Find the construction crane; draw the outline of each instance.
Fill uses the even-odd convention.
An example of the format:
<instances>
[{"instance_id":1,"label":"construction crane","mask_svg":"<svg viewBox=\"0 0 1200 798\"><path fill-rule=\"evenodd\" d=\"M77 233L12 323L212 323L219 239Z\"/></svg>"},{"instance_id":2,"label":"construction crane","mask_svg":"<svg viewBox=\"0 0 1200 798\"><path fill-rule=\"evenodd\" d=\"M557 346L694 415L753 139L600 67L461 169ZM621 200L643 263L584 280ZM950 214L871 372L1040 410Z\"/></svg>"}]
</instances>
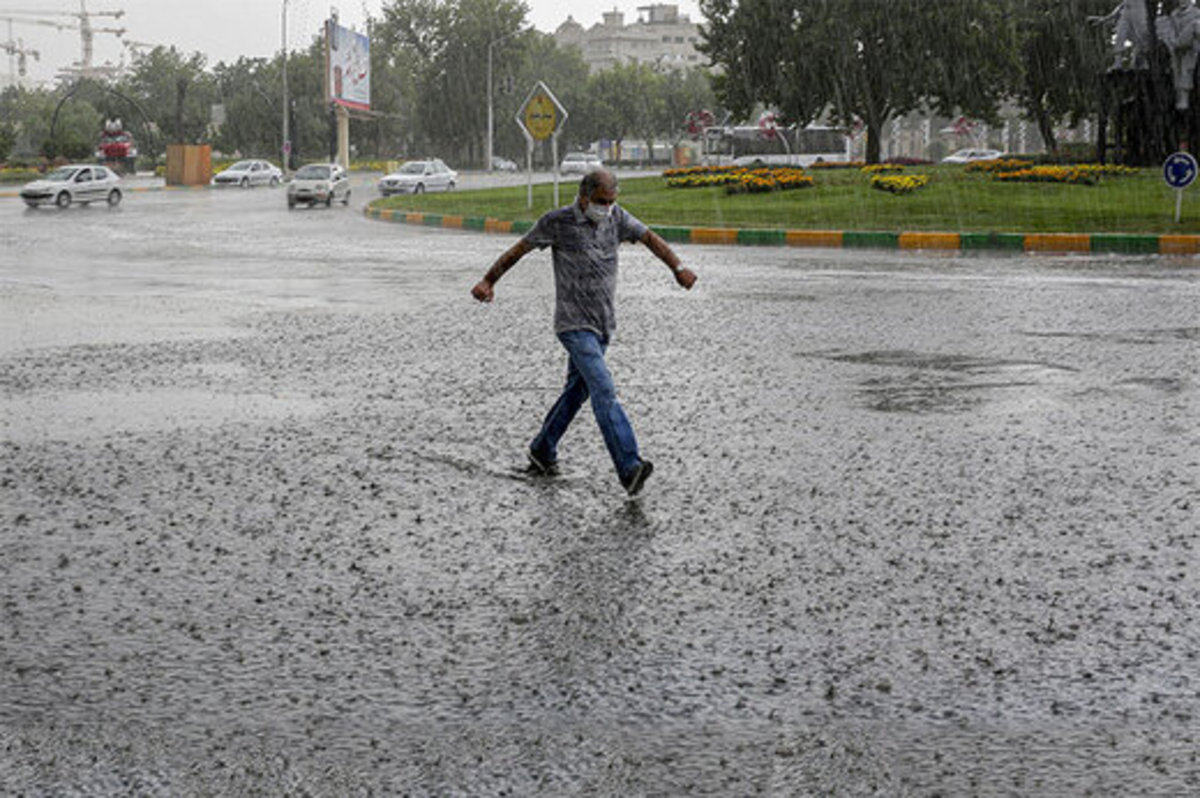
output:
<instances>
[{"instance_id":1,"label":"construction crane","mask_svg":"<svg viewBox=\"0 0 1200 798\"><path fill-rule=\"evenodd\" d=\"M80 0L80 12L52 12L17 9L0 9L0 17L9 21L10 25L14 22L54 27L60 30L71 29L80 31L81 41L81 58L78 68L78 73L83 76L92 76L97 70L93 67L94 49L94 38L96 33L110 33L120 37L127 31L123 28L97 27L92 24L92 18L102 17L121 18L126 13L122 10L89 12L86 7L86 0ZM45 17L71 17L78 20L78 25L45 18Z\"/></svg>"}]
</instances>

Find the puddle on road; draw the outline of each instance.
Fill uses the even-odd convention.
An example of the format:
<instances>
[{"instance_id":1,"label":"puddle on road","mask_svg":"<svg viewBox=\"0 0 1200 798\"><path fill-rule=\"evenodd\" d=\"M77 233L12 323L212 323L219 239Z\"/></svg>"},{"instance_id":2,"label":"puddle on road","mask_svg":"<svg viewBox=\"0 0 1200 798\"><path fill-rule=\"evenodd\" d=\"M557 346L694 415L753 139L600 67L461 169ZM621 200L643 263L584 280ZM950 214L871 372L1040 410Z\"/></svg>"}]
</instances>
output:
<instances>
[{"instance_id":1,"label":"puddle on road","mask_svg":"<svg viewBox=\"0 0 1200 798\"><path fill-rule=\"evenodd\" d=\"M882 412L931 413L965 412L977 408L999 391L1035 388L1054 376L1077 371L1071 367L1037 361L1016 360L966 355L915 352L910 350L876 350L858 353L814 353L808 356L836 362L906 370L904 375L891 374L863 379L859 384L859 392L868 408Z\"/></svg>"},{"instance_id":2,"label":"puddle on road","mask_svg":"<svg viewBox=\"0 0 1200 798\"><path fill-rule=\"evenodd\" d=\"M972 374L985 374L1040 371L1051 372L1076 371L1069 367L1035 361L1011 360L973 356L917 352L905 350L883 350L852 354L816 354L836 362L852 363L923 370L945 371Z\"/></svg>"},{"instance_id":3,"label":"puddle on road","mask_svg":"<svg viewBox=\"0 0 1200 798\"><path fill-rule=\"evenodd\" d=\"M190 427L216 426L227 423L259 422L284 418L316 415L325 409L325 404L306 396L251 394L225 394L194 390L165 390L150 392L81 392L23 396L19 398L0 401L0 434L6 440L18 442L68 438L101 437L124 431L158 431Z\"/></svg>"}]
</instances>

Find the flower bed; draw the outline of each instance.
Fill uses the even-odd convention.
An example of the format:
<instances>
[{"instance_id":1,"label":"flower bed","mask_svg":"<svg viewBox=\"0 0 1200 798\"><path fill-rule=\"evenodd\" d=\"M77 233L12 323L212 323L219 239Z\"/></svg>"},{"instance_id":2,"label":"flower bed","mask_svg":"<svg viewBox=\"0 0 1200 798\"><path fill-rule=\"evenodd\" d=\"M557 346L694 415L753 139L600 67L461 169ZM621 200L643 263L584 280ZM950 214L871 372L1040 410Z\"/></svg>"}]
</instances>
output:
<instances>
[{"instance_id":1,"label":"flower bed","mask_svg":"<svg viewBox=\"0 0 1200 798\"><path fill-rule=\"evenodd\" d=\"M895 194L906 194L911 193L928 184L930 178L925 175L876 175L871 178L871 187L880 190Z\"/></svg>"},{"instance_id":2,"label":"flower bed","mask_svg":"<svg viewBox=\"0 0 1200 798\"><path fill-rule=\"evenodd\" d=\"M804 170L797 167L765 167L753 169L729 166L695 167L667 170L663 173L668 188L702 188L716 186L725 186L728 193L760 193L809 187L814 184L813 179L804 174Z\"/></svg>"},{"instance_id":3,"label":"flower bed","mask_svg":"<svg viewBox=\"0 0 1200 798\"><path fill-rule=\"evenodd\" d=\"M662 176L669 179L680 177L702 176L729 173L743 169L743 167L737 167L730 165L725 165L721 166L697 166L673 168L662 171Z\"/></svg>"},{"instance_id":4,"label":"flower bed","mask_svg":"<svg viewBox=\"0 0 1200 798\"><path fill-rule=\"evenodd\" d=\"M844 162L826 161L817 161L809 165L809 169L826 169L830 170L845 169L862 169L866 164L861 161L848 161Z\"/></svg>"},{"instance_id":5,"label":"flower bed","mask_svg":"<svg viewBox=\"0 0 1200 798\"><path fill-rule=\"evenodd\" d=\"M1083 185L1095 185L1099 180L1101 173L1091 169L1077 166L1034 166L1010 171L994 172L994 179L1004 182L1033 182L1056 183Z\"/></svg>"},{"instance_id":6,"label":"flower bed","mask_svg":"<svg viewBox=\"0 0 1200 798\"><path fill-rule=\"evenodd\" d=\"M904 171L904 165L896 163L882 163L878 164L863 166L860 171L866 174L896 173Z\"/></svg>"},{"instance_id":7,"label":"flower bed","mask_svg":"<svg viewBox=\"0 0 1200 798\"><path fill-rule=\"evenodd\" d=\"M744 171L736 175L736 180L729 183L726 188L727 193L764 193L772 191L805 188L814 186L814 180L804 174L802 169L790 167L764 168Z\"/></svg>"},{"instance_id":8,"label":"flower bed","mask_svg":"<svg viewBox=\"0 0 1200 798\"><path fill-rule=\"evenodd\" d=\"M1031 167L1033 162L1025 159L1009 158L969 162L963 169L964 173L981 172L992 174L999 172L1011 172Z\"/></svg>"}]
</instances>

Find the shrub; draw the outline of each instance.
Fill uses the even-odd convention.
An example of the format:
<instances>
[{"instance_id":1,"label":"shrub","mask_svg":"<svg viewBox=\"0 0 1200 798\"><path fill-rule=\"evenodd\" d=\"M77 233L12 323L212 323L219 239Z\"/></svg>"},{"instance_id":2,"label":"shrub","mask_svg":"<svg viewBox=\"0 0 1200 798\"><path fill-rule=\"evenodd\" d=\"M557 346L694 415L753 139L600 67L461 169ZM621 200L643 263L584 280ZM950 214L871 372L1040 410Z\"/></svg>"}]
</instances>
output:
<instances>
[{"instance_id":1,"label":"shrub","mask_svg":"<svg viewBox=\"0 0 1200 798\"><path fill-rule=\"evenodd\" d=\"M0 183L22 183L37 179L40 175L37 169L27 167L5 166L0 169Z\"/></svg>"}]
</instances>

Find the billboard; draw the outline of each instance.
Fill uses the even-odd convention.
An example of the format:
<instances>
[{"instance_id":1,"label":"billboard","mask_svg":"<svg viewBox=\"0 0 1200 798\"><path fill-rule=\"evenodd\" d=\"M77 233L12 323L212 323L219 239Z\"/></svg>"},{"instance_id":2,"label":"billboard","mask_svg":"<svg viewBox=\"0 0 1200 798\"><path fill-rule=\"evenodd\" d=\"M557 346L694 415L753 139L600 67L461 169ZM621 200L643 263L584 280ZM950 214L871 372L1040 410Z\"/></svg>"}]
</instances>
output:
<instances>
[{"instance_id":1,"label":"billboard","mask_svg":"<svg viewBox=\"0 0 1200 798\"><path fill-rule=\"evenodd\" d=\"M326 22L326 63L325 86L326 101L359 110L370 110L370 44L367 36L342 27L333 19Z\"/></svg>"}]
</instances>

